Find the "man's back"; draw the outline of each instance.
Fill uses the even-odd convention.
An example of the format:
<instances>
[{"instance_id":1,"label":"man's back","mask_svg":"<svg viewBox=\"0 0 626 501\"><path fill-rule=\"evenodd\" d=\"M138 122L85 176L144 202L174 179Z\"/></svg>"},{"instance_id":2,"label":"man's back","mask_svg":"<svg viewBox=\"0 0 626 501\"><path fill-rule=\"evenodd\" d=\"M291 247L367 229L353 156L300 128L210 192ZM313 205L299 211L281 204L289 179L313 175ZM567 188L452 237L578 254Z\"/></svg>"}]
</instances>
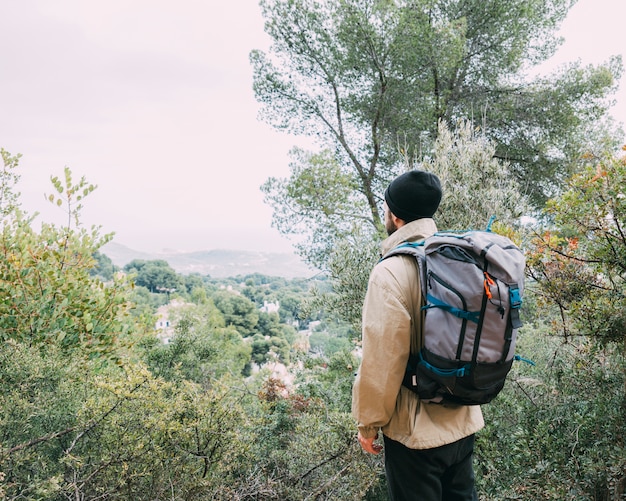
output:
<instances>
[{"instance_id":1,"label":"man's back","mask_svg":"<svg viewBox=\"0 0 626 501\"><path fill-rule=\"evenodd\" d=\"M409 256L395 256L377 264L371 274L363 310L363 361L355 382L353 393L353 414L364 436L370 436L380 428L386 436L413 449L426 449L450 443L476 432L484 426L480 407L474 406L445 407L437 404L422 404L417 396L402 384L410 351L417 353L421 342L420 333L422 317L421 308L422 303L418 268L414 259ZM405 225L383 242L382 251L387 251L403 241L416 241L436 232L436 227L432 219L421 219Z\"/></svg>"}]
</instances>

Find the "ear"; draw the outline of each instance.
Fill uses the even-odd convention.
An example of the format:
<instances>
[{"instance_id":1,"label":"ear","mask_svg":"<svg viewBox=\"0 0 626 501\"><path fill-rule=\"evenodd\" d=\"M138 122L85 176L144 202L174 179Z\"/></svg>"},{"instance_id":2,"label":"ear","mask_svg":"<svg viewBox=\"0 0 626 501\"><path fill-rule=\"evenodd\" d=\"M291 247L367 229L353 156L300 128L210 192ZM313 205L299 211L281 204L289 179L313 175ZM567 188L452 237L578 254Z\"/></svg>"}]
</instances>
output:
<instances>
[{"instance_id":1,"label":"ear","mask_svg":"<svg viewBox=\"0 0 626 501\"><path fill-rule=\"evenodd\" d=\"M407 223L402 219L398 218L394 213L390 211L390 214L392 221L396 228L399 228L405 225Z\"/></svg>"}]
</instances>

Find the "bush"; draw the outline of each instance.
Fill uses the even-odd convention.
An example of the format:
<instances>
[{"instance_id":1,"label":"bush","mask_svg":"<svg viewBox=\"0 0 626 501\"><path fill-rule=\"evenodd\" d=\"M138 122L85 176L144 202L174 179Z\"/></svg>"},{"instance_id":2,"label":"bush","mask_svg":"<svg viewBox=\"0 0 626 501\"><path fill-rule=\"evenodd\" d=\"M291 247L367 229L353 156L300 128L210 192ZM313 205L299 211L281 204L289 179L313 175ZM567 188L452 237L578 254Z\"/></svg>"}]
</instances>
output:
<instances>
[{"instance_id":1,"label":"bush","mask_svg":"<svg viewBox=\"0 0 626 501\"><path fill-rule=\"evenodd\" d=\"M483 408L487 428L477 436L477 473L482 499L489 500L513 499L534 500L540 499L560 501L577 500L612 501L622 499L626 480L626 399L624 388L624 358L616 349L597 349L591 341L580 338L565 343L539 329L523 334L519 348L536 361L538 367L531 369L524 365L515 367L505 389L495 401Z\"/></svg>"}]
</instances>

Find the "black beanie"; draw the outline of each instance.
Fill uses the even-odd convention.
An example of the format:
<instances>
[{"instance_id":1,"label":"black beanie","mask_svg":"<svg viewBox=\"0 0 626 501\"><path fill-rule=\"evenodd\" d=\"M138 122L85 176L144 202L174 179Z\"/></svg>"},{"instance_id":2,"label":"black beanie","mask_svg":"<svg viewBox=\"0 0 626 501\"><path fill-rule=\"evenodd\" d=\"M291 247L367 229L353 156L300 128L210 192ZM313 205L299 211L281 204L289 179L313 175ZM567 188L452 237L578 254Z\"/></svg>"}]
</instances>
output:
<instances>
[{"instance_id":1,"label":"black beanie","mask_svg":"<svg viewBox=\"0 0 626 501\"><path fill-rule=\"evenodd\" d=\"M441 185L438 177L431 173L419 170L412 170L399 176L391 182L384 194L387 205L394 215L406 222L422 218L430 218L436 212L442 197Z\"/></svg>"}]
</instances>

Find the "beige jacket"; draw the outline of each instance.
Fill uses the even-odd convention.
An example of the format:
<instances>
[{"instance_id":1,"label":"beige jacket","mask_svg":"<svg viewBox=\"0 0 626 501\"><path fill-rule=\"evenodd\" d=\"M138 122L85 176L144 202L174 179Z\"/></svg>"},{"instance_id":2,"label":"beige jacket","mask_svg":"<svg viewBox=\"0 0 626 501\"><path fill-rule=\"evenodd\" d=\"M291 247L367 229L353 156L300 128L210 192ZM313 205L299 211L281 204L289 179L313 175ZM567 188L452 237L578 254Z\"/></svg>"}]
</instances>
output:
<instances>
[{"instance_id":1,"label":"beige jacket","mask_svg":"<svg viewBox=\"0 0 626 501\"><path fill-rule=\"evenodd\" d=\"M363 310L362 360L353 389L352 413L358 424L358 429L366 439L377 435L379 428L388 437L413 449L428 449L455 442L480 430L484 425L481 409L477 406L446 406L438 404L422 403L415 393L401 385L410 352L417 352L421 343L422 306L419 273L414 257L408 256L396 256L378 263L371 272ZM405 241L418 241L434 233L438 230L432 219L420 219L402 226L381 244L383 254Z\"/></svg>"}]
</instances>

